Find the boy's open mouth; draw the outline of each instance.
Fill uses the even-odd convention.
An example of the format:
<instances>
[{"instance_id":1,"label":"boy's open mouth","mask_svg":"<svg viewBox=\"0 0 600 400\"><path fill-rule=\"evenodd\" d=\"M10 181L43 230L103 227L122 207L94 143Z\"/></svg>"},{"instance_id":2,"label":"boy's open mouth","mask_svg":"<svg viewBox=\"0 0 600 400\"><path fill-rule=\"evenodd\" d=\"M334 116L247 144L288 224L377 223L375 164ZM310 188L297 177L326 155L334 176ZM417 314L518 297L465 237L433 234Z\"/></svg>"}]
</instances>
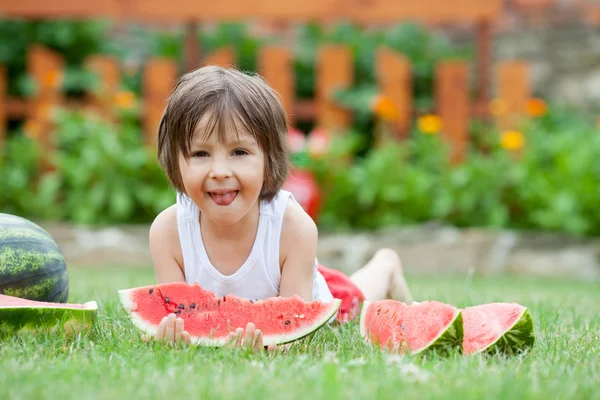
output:
<instances>
[{"instance_id":1,"label":"boy's open mouth","mask_svg":"<svg viewBox=\"0 0 600 400\"><path fill-rule=\"evenodd\" d=\"M228 191L220 190L216 191L208 192L209 195L217 205L226 206L232 203L236 197L239 191L235 190Z\"/></svg>"}]
</instances>

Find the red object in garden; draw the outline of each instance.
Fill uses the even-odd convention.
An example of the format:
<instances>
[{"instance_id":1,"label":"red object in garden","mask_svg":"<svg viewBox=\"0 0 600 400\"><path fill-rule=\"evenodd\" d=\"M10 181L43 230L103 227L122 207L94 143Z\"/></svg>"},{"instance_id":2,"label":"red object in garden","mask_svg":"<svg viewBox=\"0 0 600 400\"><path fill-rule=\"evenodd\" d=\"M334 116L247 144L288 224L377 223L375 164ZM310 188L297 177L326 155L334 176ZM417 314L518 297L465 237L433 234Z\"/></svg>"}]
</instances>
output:
<instances>
[{"instance_id":1,"label":"red object in garden","mask_svg":"<svg viewBox=\"0 0 600 400\"><path fill-rule=\"evenodd\" d=\"M288 177L283 187L283 189L291 192L296 200L315 222L317 222L321 204L321 194L314 175L308 170L292 168Z\"/></svg>"}]
</instances>

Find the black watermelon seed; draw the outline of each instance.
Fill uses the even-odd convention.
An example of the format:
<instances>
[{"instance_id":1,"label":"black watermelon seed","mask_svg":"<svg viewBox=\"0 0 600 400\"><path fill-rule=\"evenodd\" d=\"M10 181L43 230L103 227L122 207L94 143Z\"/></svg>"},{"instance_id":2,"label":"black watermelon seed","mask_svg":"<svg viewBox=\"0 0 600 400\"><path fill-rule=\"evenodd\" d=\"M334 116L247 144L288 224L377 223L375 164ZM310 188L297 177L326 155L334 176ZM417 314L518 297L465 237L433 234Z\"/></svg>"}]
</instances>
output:
<instances>
[{"instance_id":1,"label":"black watermelon seed","mask_svg":"<svg viewBox=\"0 0 600 400\"><path fill-rule=\"evenodd\" d=\"M285 325L290 325L291 322L288 320L286 320L285 323Z\"/></svg>"},{"instance_id":2,"label":"black watermelon seed","mask_svg":"<svg viewBox=\"0 0 600 400\"><path fill-rule=\"evenodd\" d=\"M168 297L166 297L165 300L166 303L170 303L170 301Z\"/></svg>"},{"instance_id":3,"label":"black watermelon seed","mask_svg":"<svg viewBox=\"0 0 600 400\"><path fill-rule=\"evenodd\" d=\"M176 310L174 313L177 315L178 315L182 312L180 310Z\"/></svg>"},{"instance_id":4,"label":"black watermelon seed","mask_svg":"<svg viewBox=\"0 0 600 400\"><path fill-rule=\"evenodd\" d=\"M182 304L179 304L178 307L179 309L183 309L186 307Z\"/></svg>"},{"instance_id":5,"label":"black watermelon seed","mask_svg":"<svg viewBox=\"0 0 600 400\"><path fill-rule=\"evenodd\" d=\"M252 305L254 302L253 300L249 300Z\"/></svg>"},{"instance_id":6,"label":"black watermelon seed","mask_svg":"<svg viewBox=\"0 0 600 400\"><path fill-rule=\"evenodd\" d=\"M149 290L149 294L152 294L153 292L153 288L150 288Z\"/></svg>"},{"instance_id":7,"label":"black watermelon seed","mask_svg":"<svg viewBox=\"0 0 600 400\"><path fill-rule=\"evenodd\" d=\"M195 308L196 307L195 303L191 303L190 308Z\"/></svg>"},{"instance_id":8,"label":"black watermelon seed","mask_svg":"<svg viewBox=\"0 0 600 400\"><path fill-rule=\"evenodd\" d=\"M221 304L221 300L219 298L218 303L219 306Z\"/></svg>"}]
</instances>

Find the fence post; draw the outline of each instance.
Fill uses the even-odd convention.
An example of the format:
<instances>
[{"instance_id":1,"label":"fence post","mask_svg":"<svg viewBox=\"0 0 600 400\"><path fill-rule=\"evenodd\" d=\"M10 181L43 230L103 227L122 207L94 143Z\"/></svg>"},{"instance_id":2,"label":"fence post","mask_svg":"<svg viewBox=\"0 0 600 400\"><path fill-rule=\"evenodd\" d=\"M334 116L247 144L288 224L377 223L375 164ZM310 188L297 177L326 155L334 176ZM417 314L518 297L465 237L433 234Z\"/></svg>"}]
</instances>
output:
<instances>
[{"instance_id":1,"label":"fence post","mask_svg":"<svg viewBox=\"0 0 600 400\"><path fill-rule=\"evenodd\" d=\"M85 64L88 69L96 74L98 78L98 85L92 93L88 95L90 104L93 109L97 111L105 118L116 123L115 102L116 96L119 90L121 82L119 63L114 57L98 55L90 57Z\"/></svg>"},{"instance_id":2,"label":"fence post","mask_svg":"<svg viewBox=\"0 0 600 400\"><path fill-rule=\"evenodd\" d=\"M145 135L145 144L149 147L156 149L158 128L167 100L176 82L178 76L176 63L171 59L153 59L148 62L145 68L143 76L143 86L142 90L144 98L143 115L143 127Z\"/></svg>"},{"instance_id":3,"label":"fence post","mask_svg":"<svg viewBox=\"0 0 600 400\"><path fill-rule=\"evenodd\" d=\"M452 162L461 162L464 157L468 142L468 126L470 106L469 97L468 74L467 64L462 61L446 61L440 63L436 68L436 105L437 111L442 121L442 127L443 135L450 144L452 153L451 158Z\"/></svg>"},{"instance_id":4,"label":"fence post","mask_svg":"<svg viewBox=\"0 0 600 400\"><path fill-rule=\"evenodd\" d=\"M259 56L259 72L265 79L270 86L279 94L285 111L287 116L287 123L290 128L294 126L295 122L294 108L295 106L295 85L292 62L289 52L286 48L277 46L266 46L261 49Z\"/></svg>"},{"instance_id":5,"label":"fence post","mask_svg":"<svg viewBox=\"0 0 600 400\"><path fill-rule=\"evenodd\" d=\"M26 133L32 138L39 140L42 146L44 157L42 161L44 165L44 169L48 170L52 168L49 161L48 156L52 151L55 145L54 138L50 137L53 128L52 121L52 113L55 108L61 105L62 101L62 87L64 70L64 61L60 55L51 50L39 45L33 45L29 47L27 55L27 66L28 72L35 83L37 88L37 93L30 103L29 110L29 116L26 126Z\"/></svg>"},{"instance_id":6,"label":"fence post","mask_svg":"<svg viewBox=\"0 0 600 400\"><path fill-rule=\"evenodd\" d=\"M498 98L503 106L503 110L497 116L497 122L500 129L504 130L517 129L521 119L525 116L527 101L530 96L530 88L529 84L527 63L520 61L511 61L501 63L498 67Z\"/></svg>"},{"instance_id":7,"label":"fence post","mask_svg":"<svg viewBox=\"0 0 600 400\"><path fill-rule=\"evenodd\" d=\"M202 63L204 65L215 65L225 67L233 67L235 64L235 53L233 48L229 46L225 46L218 49L212 52L205 57Z\"/></svg>"},{"instance_id":8,"label":"fence post","mask_svg":"<svg viewBox=\"0 0 600 400\"><path fill-rule=\"evenodd\" d=\"M352 55L350 50L347 46L341 45L324 45L319 50L316 75L317 80L316 84L317 126L328 131L332 131L344 129L350 125L352 117L351 113L335 104L331 97L335 90L349 88L352 84L354 79L354 75Z\"/></svg>"},{"instance_id":9,"label":"fence post","mask_svg":"<svg viewBox=\"0 0 600 400\"><path fill-rule=\"evenodd\" d=\"M396 119L394 124L398 137L403 138L408 138L411 122L411 117L413 109L413 94L411 66L408 58L388 48L379 48L376 54L376 73L379 86L381 93L389 99L396 109L397 113Z\"/></svg>"},{"instance_id":10,"label":"fence post","mask_svg":"<svg viewBox=\"0 0 600 400\"><path fill-rule=\"evenodd\" d=\"M8 101L8 90L7 69L2 65L0 65L0 150L3 146L6 138L7 132L8 115L7 111Z\"/></svg>"}]
</instances>

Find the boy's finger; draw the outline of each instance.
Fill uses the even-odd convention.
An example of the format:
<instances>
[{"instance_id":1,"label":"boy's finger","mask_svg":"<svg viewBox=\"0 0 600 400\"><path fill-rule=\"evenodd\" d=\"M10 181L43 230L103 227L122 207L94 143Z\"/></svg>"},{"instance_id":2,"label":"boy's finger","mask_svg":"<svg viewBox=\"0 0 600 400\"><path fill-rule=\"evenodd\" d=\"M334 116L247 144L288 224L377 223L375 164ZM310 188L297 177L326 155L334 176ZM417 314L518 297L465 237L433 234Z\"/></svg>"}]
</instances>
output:
<instances>
[{"instance_id":1,"label":"boy's finger","mask_svg":"<svg viewBox=\"0 0 600 400\"><path fill-rule=\"evenodd\" d=\"M253 344L254 342L253 351L255 352L259 352L264 347L263 344L263 338L262 331L258 329L254 331Z\"/></svg>"},{"instance_id":2,"label":"boy's finger","mask_svg":"<svg viewBox=\"0 0 600 400\"><path fill-rule=\"evenodd\" d=\"M191 337L189 333L190 332L183 332L183 334L182 338L183 342L189 345L191 344Z\"/></svg>"},{"instance_id":3,"label":"boy's finger","mask_svg":"<svg viewBox=\"0 0 600 400\"><path fill-rule=\"evenodd\" d=\"M182 340L182 336L184 331L184 323L183 319L179 318L176 319L175 332L175 341L179 341Z\"/></svg>"},{"instance_id":4,"label":"boy's finger","mask_svg":"<svg viewBox=\"0 0 600 400\"><path fill-rule=\"evenodd\" d=\"M247 349L252 349L253 347L254 339L255 327L253 323L248 323L246 329L245 333L244 344Z\"/></svg>"},{"instance_id":5,"label":"boy's finger","mask_svg":"<svg viewBox=\"0 0 600 400\"><path fill-rule=\"evenodd\" d=\"M278 346L276 344L272 344L267 347L267 352L270 353L274 353L278 350Z\"/></svg>"},{"instance_id":6,"label":"boy's finger","mask_svg":"<svg viewBox=\"0 0 600 400\"><path fill-rule=\"evenodd\" d=\"M243 338L244 331L242 328L238 328L236 329L235 338L235 347L241 347Z\"/></svg>"},{"instance_id":7,"label":"boy's finger","mask_svg":"<svg viewBox=\"0 0 600 400\"><path fill-rule=\"evenodd\" d=\"M171 313L168 317L167 322L166 333L165 337L168 342L173 342L175 338L175 315Z\"/></svg>"},{"instance_id":8,"label":"boy's finger","mask_svg":"<svg viewBox=\"0 0 600 400\"><path fill-rule=\"evenodd\" d=\"M164 339L166 331L167 317L164 317L161 321L157 330L155 334L155 338L156 340L160 340Z\"/></svg>"}]
</instances>

